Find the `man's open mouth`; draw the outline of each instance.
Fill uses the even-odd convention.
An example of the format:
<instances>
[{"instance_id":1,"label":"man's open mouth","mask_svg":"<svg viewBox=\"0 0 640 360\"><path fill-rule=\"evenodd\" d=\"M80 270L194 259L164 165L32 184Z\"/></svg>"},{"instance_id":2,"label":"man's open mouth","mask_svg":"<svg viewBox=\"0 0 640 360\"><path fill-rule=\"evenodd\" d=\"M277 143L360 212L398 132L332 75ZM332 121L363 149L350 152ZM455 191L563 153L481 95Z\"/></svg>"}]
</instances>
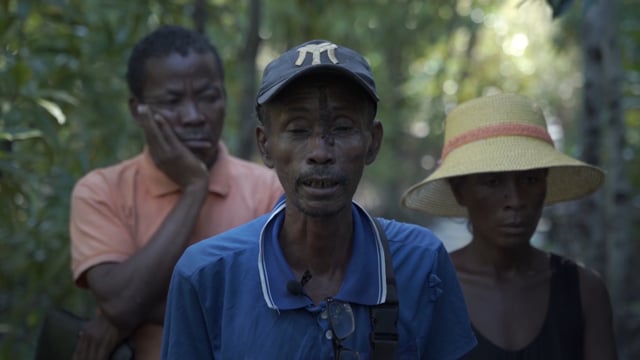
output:
<instances>
[{"instance_id":1,"label":"man's open mouth","mask_svg":"<svg viewBox=\"0 0 640 360\"><path fill-rule=\"evenodd\" d=\"M334 180L328 179L309 179L302 181L302 184L309 187L318 188L329 188L338 185L338 182Z\"/></svg>"}]
</instances>

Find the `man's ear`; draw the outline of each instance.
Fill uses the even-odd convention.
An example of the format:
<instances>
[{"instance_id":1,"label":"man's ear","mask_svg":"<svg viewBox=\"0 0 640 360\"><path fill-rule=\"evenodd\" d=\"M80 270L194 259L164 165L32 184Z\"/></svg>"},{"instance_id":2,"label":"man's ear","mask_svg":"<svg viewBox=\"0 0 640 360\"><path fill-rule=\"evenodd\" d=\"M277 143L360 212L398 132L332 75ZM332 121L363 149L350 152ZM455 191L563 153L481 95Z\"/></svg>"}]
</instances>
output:
<instances>
[{"instance_id":1,"label":"man's ear","mask_svg":"<svg viewBox=\"0 0 640 360\"><path fill-rule=\"evenodd\" d=\"M138 107L142 105L135 96L131 96L128 101L128 105L129 111L135 122L139 125L141 120L140 119L141 115Z\"/></svg>"},{"instance_id":2,"label":"man's ear","mask_svg":"<svg viewBox=\"0 0 640 360\"><path fill-rule=\"evenodd\" d=\"M366 164L369 165L374 162L381 147L383 137L383 133L384 133L382 124L379 120L374 120L372 125L371 132L371 140L368 149L367 148Z\"/></svg>"},{"instance_id":3,"label":"man's ear","mask_svg":"<svg viewBox=\"0 0 640 360\"><path fill-rule=\"evenodd\" d=\"M269 153L268 146L268 137L266 129L265 130L264 125L261 124L256 127L256 135L257 147L261 155L264 164L269 168L273 168L274 166L273 161Z\"/></svg>"}]
</instances>

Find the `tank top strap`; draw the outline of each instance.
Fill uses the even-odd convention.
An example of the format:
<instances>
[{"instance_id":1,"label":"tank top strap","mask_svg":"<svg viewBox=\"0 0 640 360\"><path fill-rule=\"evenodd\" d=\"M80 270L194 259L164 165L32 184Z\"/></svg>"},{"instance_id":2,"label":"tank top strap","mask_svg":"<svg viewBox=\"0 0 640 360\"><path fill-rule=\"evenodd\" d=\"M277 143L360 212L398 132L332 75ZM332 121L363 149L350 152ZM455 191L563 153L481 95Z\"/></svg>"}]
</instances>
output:
<instances>
[{"instance_id":1,"label":"tank top strap","mask_svg":"<svg viewBox=\"0 0 640 360\"><path fill-rule=\"evenodd\" d=\"M556 339L546 339L545 343L559 350L564 349L565 353L571 354L571 358L582 359L584 326L583 321L578 266L575 262L556 254L551 254L550 261L552 272L550 291L551 295L550 300L548 316L546 327L545 336L550 336Z\"/></svg>"}]
</instances>

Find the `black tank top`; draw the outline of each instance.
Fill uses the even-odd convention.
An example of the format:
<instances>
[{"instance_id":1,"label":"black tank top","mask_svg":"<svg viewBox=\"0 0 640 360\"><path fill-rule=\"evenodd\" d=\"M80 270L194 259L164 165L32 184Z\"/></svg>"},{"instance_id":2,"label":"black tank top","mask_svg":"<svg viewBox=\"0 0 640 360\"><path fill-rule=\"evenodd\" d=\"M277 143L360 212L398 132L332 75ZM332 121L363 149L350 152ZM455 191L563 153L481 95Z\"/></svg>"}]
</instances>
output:
<instances>
[{"instance_id":1,"label":"black tank top","mask_svg":"<svg viewBox=\"0 0 640 360\"><path fill-rule=\"evenodd\" d=\"M478 342L477 346L462 359L469 360L569 360L575 359L579 360L583 359L583 323L579 279L577 265L572 261L551 253L550 259L552 271L550 286L549 303L545 320L540 332L531 343L521 350L513 351L503 349L497 346L483 336L477 329L473 328Z\"/></svg>"}]
</instances>

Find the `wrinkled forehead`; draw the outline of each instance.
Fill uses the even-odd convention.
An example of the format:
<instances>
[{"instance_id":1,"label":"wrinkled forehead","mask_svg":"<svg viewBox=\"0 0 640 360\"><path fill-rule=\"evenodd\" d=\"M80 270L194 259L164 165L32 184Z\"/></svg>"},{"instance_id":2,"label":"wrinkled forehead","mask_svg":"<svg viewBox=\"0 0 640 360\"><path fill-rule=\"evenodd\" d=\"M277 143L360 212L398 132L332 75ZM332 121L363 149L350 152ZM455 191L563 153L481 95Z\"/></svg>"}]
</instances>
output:
<instances>
[{"instance_id":1,"label":"wrinkled forehead","mask_svg":"<svg viewBox=\"0 0 640 360\"><path fill-rule=\"evenodd\" d=\"M311 96L331 98L331 100L355 106L359 106L368 101L368 96L365 90L356 82L350 78L339 74L328 72L330 73L320 73L310 74L299 78L293 81L284 88L270 103L286 104L287 103L295 102L302 98L307 98Z\"/></svg>"},{"instance_id":2,"label":"wrinkled forehead","mask_svg":"<svg viewBox=\"0 0 640 360\"><path fill-rule=\"evenodd\" d=\"M175 88L177 87L182 88L188 85L197 88L201 88L213 84L217 84L222 87L223 77L216 65L214 56L206 53L201 54L195 53L190 53L185 56L178 53L173 53L163 57L150 58L147 62L144 72L144 76L142 85L144 94L151 91L163 89L167 87Z\"/></svg>"}]
</instances>

